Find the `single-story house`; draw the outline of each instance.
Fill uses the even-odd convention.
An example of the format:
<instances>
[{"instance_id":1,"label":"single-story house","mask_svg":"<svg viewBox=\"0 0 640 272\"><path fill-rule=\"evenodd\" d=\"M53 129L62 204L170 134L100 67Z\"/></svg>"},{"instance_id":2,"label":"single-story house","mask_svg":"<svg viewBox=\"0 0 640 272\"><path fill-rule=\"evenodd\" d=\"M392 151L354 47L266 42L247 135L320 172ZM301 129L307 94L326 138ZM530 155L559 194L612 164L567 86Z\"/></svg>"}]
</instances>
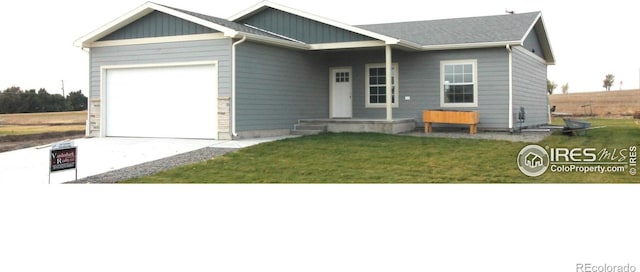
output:
<instances>
[{"instance_id":1,"label":"single-story house","mask_svg":"<svg viewBox=\"0 0 640 272\"><path fill-rule=\"evenodd\" d=\"M525 127L548 123L549 116L546 86L547 66L555 62L541 13L537 12L465 18L364 25L349 25L264 0L228 19L224 19L149 2L77 40L75 44L89 52L90 81L88 135L95 136L162 137L224 139L246 138L288 134L300 120L344 121L356 130L371 124L400 126L388 131L396 132L422 126L422 111L426 109L479 111L479 129L513 130L517 125L520 106L526 109Z\"/></svg>"}]
</instances>

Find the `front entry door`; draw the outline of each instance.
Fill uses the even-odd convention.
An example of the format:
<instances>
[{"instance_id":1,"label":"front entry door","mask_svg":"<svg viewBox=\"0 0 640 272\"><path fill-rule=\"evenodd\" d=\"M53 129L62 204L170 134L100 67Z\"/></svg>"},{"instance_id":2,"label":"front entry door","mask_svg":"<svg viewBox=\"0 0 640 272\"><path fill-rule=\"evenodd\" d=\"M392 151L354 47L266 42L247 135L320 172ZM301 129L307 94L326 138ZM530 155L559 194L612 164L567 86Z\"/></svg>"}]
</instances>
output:
<instances>
[{"instance_id":1,"label":"front entry door","mask_svg":"<svg viewBox=\"0 0 640 272\"><path fill-rule=\"evenodd\" d=\"M330 71L331 76L330 97L330 118L352 118L352 71L351 67L343 67L341 68L331 68Z\"/></svg>"}]
</instances>

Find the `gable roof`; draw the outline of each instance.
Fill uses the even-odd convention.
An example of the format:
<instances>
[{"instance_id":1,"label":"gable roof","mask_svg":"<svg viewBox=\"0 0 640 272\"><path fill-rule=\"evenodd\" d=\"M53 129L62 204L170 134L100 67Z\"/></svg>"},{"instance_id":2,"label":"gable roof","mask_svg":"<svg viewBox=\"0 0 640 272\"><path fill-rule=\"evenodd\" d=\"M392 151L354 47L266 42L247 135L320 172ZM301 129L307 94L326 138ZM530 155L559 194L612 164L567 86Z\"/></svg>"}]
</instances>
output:
<instances>
[{"instance_id":1,"label":"gable roof","mask_svg":"<svg viewBox=\"0 0 640 272\"><path fill-rule=\"evenodd\" d=\"M516 42L522 40L524 36L540 14L539 12L518 14L464 18L392 23L380 24L362 25L358 27L393 36L400 39L412 41L424 46L455 44L474 43L503 42Z\"/></svg>"},{"instance_id":2,"label":"gable roof","mask_svg":"<svg viewBox=\"0 0 640 272\"><path fill-rule=\"evenodd\" d=\"M288 47L308 50L321 48L287 36L240 23L248 18L268 9L275 9L324 24L371 38L380 42L378 46L385 44L405 49L418 51L497 47L522 45L531 32L535 31L547 64L554 64L555 61L540 12L504 15L421 21L353 26L312 14L267 1L263 1L227 19L220 18L166 6L151 2L147 2L137 8L75 41L74 45L81 47L90 47L92 43L136 21L154 11L159 11L189 21L220 32L226 37L237 38L246 37L251 40ZM370 42L367 46L372 46Z\"/></svg>"},{"instance_id":3,"label":"gable roof","mask_svg":"<svg viewBox=\"0 0 640 272\"><path fill-rule=\"evenodd\" d=\"M120 17L85 35L74 42L74 45L81 47L89 47L94 42L118 30L155 11L159 11L212 29L223 33L224 36L235 38L239 36L246 36L252 39L296 48L307 49L310 47L300 43L273 33L269 33L224 19L183 10L162 5L151 2L147 2L142 5Z\"/></svg>"},{"instance_id":4,"label":"gable roof","mask_svg":"<svg viewBox=\"0 0 640 272\"><path fill-rule=\"evenodd\" d=\"M96 41L131 23L155 11L160 11L177 17L189 21L199 24L224 33L228 35L234 34L235 31L229 28L191 16L167 7L150 2L147 2L142 5L118 18L87 34L75 41L73 45L85 47L91 43Z\"/></svg>"},{"instance_id":5,"label":"gable roof","mask_svg":"<svg viewBox=\"0 0 640 272\"><path fill-rule=\"evenodd\" d=\"M363 25L358 27L422 45L422 50L437 50L486 47L513 45L523 45L524 41L531 32L535 31L540 40L547 63L551 64L555 62L542 17L542 12L531 12L526 13L473 17L435 20Z\"/></svg>"},{"instance_id":6,"label":"gable roof","mask_svg":"<svg viewBox=\"0 0 640 272\"><path fill-rule=\"evenodd\" d=\"M211 34L216 33L221 34L220 32L204 26L158 11L154 11L135 21L99 39L97 42L110 41L126 40L150 38L167 37L175 36L192 35ZM166 28L164 26L166 22Z\"/></svg>"},{"instance_id":7,"label":"gable roof","mask_svg":"<svg viewBox=\"0 0 640 272\"><path fill-rule=\"evenodd\" d=\"M551 64L555 62L550 46L542 18L541 12L530 12L528 13L447 19L393 23L362 25L358 27L421 45L423 50L437 50L486 47L513 45L523 45L524 41L531 31L535 31L540 40L547 62Z\"/></svg>"},{"instance_id":8,"label":"gable roof","mask_svg":"<svg viewBox=\"0 0 640 272\"><path fill-rule=\"evenodd\" d=\"M302 17L349 31L378 40L383 41L388 44L397 44L401 40L354 26L335 21L330 19L295 9L275 3L268 1L263 1L229 18L230 21L239 22L268 8L279 10Z\"/></svg>"},{"instance_id":9,"label":"gable roof","mask_svg":"<svg viewBox=\"0 0 640 272\"><path fill-rule=\"evenodd\" d=\"M533 30L537 36L547 64L554 64L555 60L551 48L543 21L541 12L534 12L524 13L449 19L362 25L352 26L309 13L284 6L268 1L263 1L229 18L230 21L241 22L261 12L271 9L275 9L349 31L410 50L438 50L476 48L515 46L523 46L525 40Z\"/></svg>"},{"instance_id":10,"label":"gable roof","mask_svg":"<svg viewBox=\"0 0 640 272\"><path fill-rule=\"evenodd\" d=\"M276 35L262 31L258 29L249 27L245 25L224 19L216 17L176 8L168 7L169 8L192 16L221 26L229 28L242 33L249 34L279 39L287 40L286 38Z\"/></svg>"}]
</instances>

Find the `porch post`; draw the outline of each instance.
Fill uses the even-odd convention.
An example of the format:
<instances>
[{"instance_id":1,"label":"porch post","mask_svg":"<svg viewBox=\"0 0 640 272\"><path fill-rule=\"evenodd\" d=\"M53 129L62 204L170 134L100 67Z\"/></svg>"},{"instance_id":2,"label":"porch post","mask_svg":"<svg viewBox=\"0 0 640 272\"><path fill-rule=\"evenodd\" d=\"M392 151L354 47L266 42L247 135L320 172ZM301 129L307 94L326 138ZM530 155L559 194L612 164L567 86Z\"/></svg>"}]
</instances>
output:
<instances>
[{"instance_id":1,"label":"porch post","mask_svg":"<svg viewBox=\"0 0 640 272\"><path fill-rule=\"evenodd\" d=\"M387 121L393 121L392 112L392 53L391 46L387 44L385 47L385 55L386 59L385 63L386 79L386 117Z\"/></svg>"}]
</instances>

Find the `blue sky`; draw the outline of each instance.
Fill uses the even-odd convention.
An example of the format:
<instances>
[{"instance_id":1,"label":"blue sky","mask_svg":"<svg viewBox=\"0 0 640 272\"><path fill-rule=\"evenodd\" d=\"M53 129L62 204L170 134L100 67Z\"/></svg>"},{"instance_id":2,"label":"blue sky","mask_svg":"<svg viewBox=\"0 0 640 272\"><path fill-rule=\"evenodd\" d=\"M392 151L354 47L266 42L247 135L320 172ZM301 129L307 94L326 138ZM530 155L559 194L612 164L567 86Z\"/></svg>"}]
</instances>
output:
<instances>
[{"instance_id":1,"label":"blue sky","mask_svg":"<svg viewBox=\"0 0 640 272\"><path fill-rule=\"evenodd\" d=\"M607 73L615 74L616 80L612 90L619 90L621 80L623 89L640 88L640 52L637 48L639 38L636 29L639 24L633 2L616 0L601 2L571 2L542 0L536 1L510 1L500 0L443 2L436 5L425 2L409 0L396 0L387 5L379 4L364 4L360 1L340 1L336 0L314 1L275 0L277 3L349 24L363 24L503 14L508 9L517 12L542 11L557 62L555 66L549 66L549 77L560 85L569 82L570 92L603 90L601 81ZM3 16L0 16L0 34L3 38L0 44L0 90L15 85L26 89L43 87L52 93L61 93L61 80L65 81L66 92L82 89L86 93L88 86L88 53L71 45L75 40L144 3L144 1L118 0L113 1L93 0L73 1L10 1L2 4ZM220 17L227 18L259 2L255 0L213 1L189 0L157 0L158 3Z\"/></svg>"}]
</instances>

